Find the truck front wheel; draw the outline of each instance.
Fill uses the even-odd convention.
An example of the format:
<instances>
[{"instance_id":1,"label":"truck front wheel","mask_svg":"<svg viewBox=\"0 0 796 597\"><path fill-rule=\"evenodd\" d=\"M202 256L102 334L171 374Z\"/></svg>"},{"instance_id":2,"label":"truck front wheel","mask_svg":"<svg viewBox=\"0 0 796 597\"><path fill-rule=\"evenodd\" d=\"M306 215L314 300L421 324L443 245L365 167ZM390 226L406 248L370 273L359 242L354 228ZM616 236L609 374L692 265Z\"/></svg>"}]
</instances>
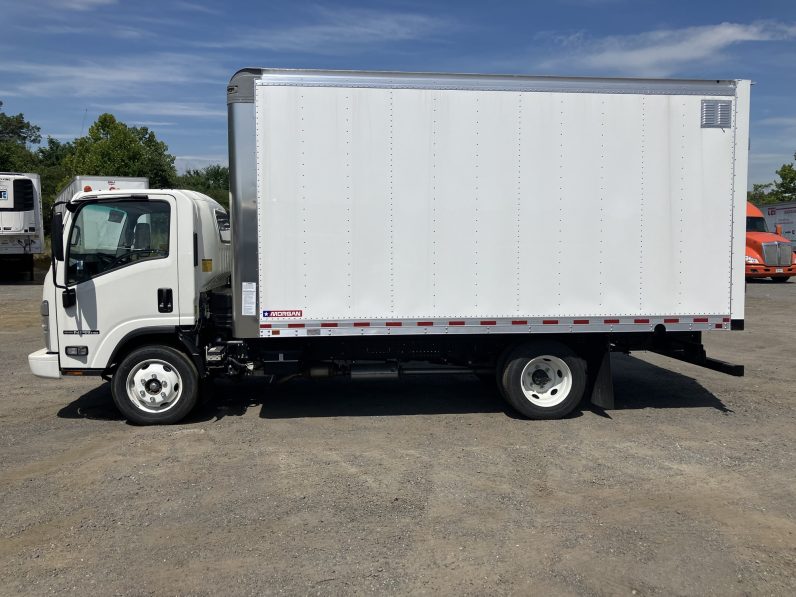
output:
<instances>
[{"instance_id":1,"label":"truck front wheel","mask_svg":"<svg viewBox=\"0 0 796 597\"><path fill-rule=\"evenodd\" d=\"M198 373L193 363L182 352L167 346L145 346L132 351L122 360L113 377L111 386L114 403L128 421L140 424L171 424L181 420L196 406L198 391Z\"/></svg>"},{"instance_id":2,"label":"truck front wheel","mask_svg":"<svg viewBox=\"0 0 796 597\"><path fill-rule=\"evenodd\" d=\"M503 361L502 374L499 378L504 397L521 414L532 419L555 419L564 417L576 407L582 398L586 387L586 362L566 346L558 342L550 341L541 341L524 344L514 349Z\"/></svg>"}]
</instances>

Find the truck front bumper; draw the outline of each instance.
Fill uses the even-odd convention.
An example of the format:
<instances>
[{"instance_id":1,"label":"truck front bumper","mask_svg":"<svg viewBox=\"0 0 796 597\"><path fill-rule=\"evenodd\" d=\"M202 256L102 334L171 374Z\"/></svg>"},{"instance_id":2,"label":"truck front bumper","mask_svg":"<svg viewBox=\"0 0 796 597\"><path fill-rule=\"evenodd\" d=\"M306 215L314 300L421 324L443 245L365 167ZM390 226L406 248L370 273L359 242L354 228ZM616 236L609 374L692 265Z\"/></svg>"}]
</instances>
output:
<instances>
[{"instance_id":1,"label":"truck front bumper","mask_svg":"<svg viewBox=\"0 0 796 597\"><path fill-rule=\"evenodd\" d=\"M745 269L745 278L752 278L777 277L792 276L796 276L796 265L792 265L789 267L782 267L768 266L761 264L746 264Z\"/></svg>"},{"instance_id":2,"label":"truck front bumper","mask_svg":"<svg viewBox=\"0 0 796 597\"><path fill-rule=\"evenodd\" d=\"M59 365L58 353L50 353L44 348L28 355L29 366L33 374L39 377L59 379L61 376Z\"/></svg>"}]
</instances>

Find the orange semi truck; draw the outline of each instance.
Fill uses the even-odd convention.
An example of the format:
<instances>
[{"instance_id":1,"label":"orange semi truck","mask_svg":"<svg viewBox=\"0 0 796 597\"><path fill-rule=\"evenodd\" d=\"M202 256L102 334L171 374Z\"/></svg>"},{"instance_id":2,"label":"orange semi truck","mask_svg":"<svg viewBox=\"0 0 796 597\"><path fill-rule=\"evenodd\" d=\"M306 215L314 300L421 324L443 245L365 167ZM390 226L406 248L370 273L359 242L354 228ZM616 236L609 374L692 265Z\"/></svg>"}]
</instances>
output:
<instances>
[{"instance_id":1,"label":"orange semi truck","mask_svg":"<svg viewBox=\"0 0 796 597\"><path fill-rule=\"evenodd\" d=\"M751 203L747 203L745 274L746 279L770 277L776 282L787 282L791 276L796 275L796 257L792 243L781 234L781 227L777 226L776 233L769 232L762 211Z\"/></svg>"}]
</instances>

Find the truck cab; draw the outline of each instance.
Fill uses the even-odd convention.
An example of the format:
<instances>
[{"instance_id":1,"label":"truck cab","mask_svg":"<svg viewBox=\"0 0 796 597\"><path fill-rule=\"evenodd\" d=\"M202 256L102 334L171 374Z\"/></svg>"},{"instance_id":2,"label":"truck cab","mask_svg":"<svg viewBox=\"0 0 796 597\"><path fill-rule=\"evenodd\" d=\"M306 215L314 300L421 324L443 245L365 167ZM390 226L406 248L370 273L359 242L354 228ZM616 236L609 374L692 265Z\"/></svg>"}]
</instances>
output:
<instances>
[{"instance_id":1,"label":"truck cab","mask_svg":"<svg viewBox=\"0 0 796 597\"><path fill-rule=\"evenodd\" d=\"M39 376L57 378L63 375L93 375L112 376L130 353L145 346L159 346L151 358L139 361L137 371L127 374L122 383L135 383L143 413L159 414L195 399L195 373L202 360L191 358L203 292L227 285L230 269L228 216L223 207L212 199L197 192L172 190L78 192L53 219L53 264L44 281L41 313L46 347L28 356L32 371ZM176 350L180 352L179 360L172 363Z\"/></svg>"},{"instance_id":2,"label":"truck cab","mask_svg":"<svg viewBox=\"0 0 796 597\"><path fill-rule=\"evenodd\" d=\"M790 277L796 275L796 255L793 251L793 246L791 242L781 235L781 230L777 230L773 233L769 231L762 211L751 203L747 203L746 216L746 236L745 275L747 280L752 279L770 277L773 281L783 283L788 281Z\"/></svg>"}]
</instances>

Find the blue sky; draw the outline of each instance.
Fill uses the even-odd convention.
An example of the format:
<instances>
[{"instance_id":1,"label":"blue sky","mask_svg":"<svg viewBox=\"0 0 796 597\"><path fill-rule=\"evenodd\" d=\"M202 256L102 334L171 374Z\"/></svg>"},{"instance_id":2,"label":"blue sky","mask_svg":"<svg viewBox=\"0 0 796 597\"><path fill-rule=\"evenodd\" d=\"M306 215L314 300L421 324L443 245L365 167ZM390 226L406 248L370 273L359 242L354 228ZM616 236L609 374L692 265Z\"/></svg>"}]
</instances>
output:
<instances>
[{"instance_id":1,"label":"blue sky","mask_svg":"<svg viewBox=\"0 0 796 597\"><path fill-rule=\"evenodd\" d=\"M225 87L230 75L243 66L259 66L612 76L638 76L708 78L750 78L757 84L753 87L750 183L773 180L776 167L792 160L796 145L796 0L749 1L549 0L542 2L427 1L319 2L172 0L0 0L3 22L0 44L0 98L7 113L22 112L41 127L44 134L67 140L79 135L100 113L108 111L130 124L147 125L169 145L180 169L227 161Z\"/></svg>"}]
</instances>

